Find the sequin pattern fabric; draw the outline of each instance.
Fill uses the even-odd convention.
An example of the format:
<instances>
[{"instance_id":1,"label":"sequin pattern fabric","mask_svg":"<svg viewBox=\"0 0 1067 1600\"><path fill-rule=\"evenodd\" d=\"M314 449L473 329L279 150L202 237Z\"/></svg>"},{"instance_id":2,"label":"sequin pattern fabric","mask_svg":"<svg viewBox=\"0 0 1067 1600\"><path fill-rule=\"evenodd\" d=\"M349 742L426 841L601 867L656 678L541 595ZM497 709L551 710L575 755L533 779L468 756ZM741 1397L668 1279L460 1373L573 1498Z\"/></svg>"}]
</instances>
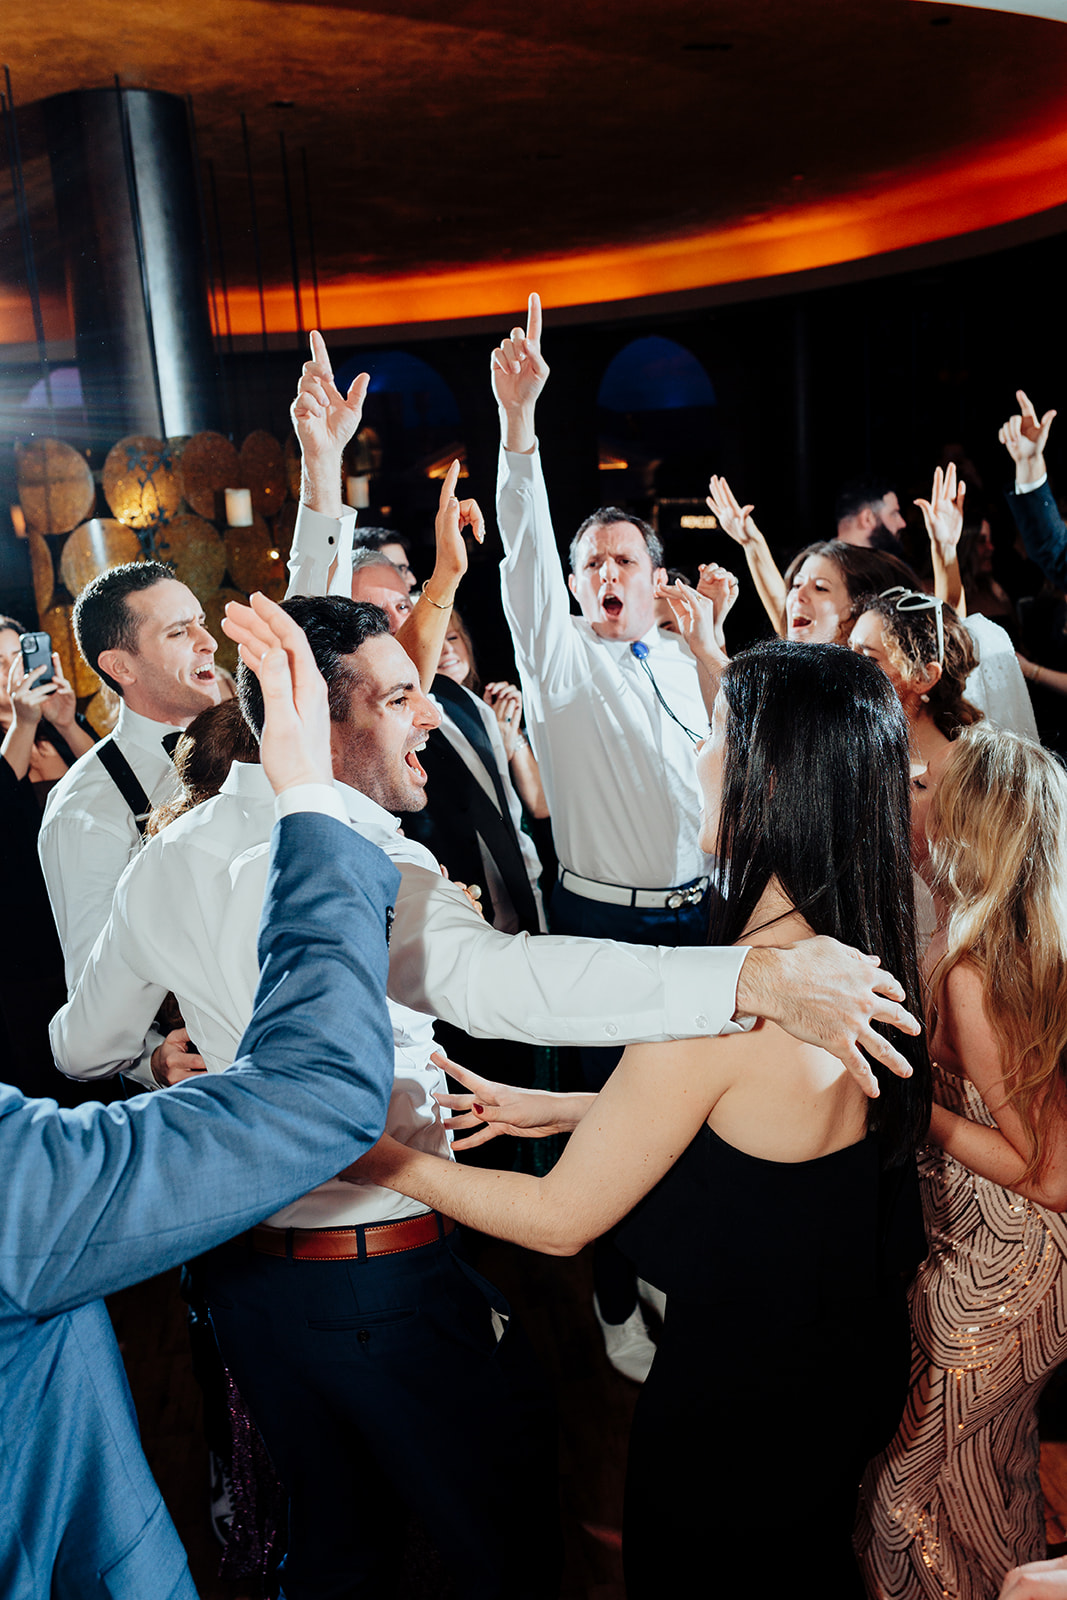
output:
<instances>
[{"instance_id":1,"label":"sequin pattern fabric","mask_svg":"<svg viewBox=\"0 0 1067 1600\"><path fill-rule=\"evenodd\" d=\"M856 1547L870 1595L879 1599L995 1600L1007 1569L1046 1554L1043 1504L1038 1474L1037 1401L1044 1382L1067 1355L1067 1220L973 1174L932 1146L920 1155L920 1174L930 1251L912 1290L912 1372L908 1402L899 1430L890 1447L870 1464L864 1479ZM971 1083L935 1070L935 1095L940 1102L973 1121L990 1126L995 1122Z\"/></svg>"}]
</instances>

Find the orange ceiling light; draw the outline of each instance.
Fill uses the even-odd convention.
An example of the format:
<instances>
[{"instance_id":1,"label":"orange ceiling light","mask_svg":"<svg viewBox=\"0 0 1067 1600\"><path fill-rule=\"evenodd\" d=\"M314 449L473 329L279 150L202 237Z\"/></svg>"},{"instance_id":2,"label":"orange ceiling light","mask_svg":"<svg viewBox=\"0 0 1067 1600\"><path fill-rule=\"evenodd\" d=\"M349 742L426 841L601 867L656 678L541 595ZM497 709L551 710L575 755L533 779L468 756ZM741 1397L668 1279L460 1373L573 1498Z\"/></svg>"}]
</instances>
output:
<instances>
[{"instance_id":1,"label":"orange ceiling light","mask_svg":"<svg viewBox=\"0 0 1067 1600\"><path fill-rule=\"evenodd\" d=\"M968 157L938 164L919 176L857 191L822 203L804 204L710 232L632 246L504 262L482 262L458 270L387 277L349 276L319 283L324 328L366 328L512 314L535 286L549 306L580 306L741 282L853 261L1006 223L1067 202L1067 111L1052 126L973 151ZM255 335L262 331L259 296L255 286L232 287L215 332ZM270 332L294 332L297 325L292 287L275 286L265 289L266 326ZM303 324L312 321L311 291L303 296Z\"/></svg>"}]
</instances>

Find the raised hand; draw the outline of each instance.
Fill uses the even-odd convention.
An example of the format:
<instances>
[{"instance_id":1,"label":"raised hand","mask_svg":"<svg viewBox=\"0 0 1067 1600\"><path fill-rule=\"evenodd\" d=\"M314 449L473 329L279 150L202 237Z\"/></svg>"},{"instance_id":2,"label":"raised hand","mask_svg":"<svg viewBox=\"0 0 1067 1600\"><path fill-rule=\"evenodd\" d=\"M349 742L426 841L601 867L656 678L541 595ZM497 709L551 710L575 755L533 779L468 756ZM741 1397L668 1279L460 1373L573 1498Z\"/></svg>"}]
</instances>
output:
<instances>
[{"instance_id":1,"label":"raised hand","mask_svg":"<svg viewBox=\"0 0 1067 1600\"><path fill-rule=\"evenodd\" d=\"M761 540L762 536L752 520L751 514L754 509L753 504L741 505L723 477L712 475L709 482L709 493L706 502L724 532L742 546Z\"/></svg>"},{"instance_id":2,"label":"raised hand","mask_svg":"<svg viewBox=\"0 0 1067 1600\"><path fill-rule=\"evenodd\" d=\"M426 591L433 587L433 601L440 606L451 606L459 581L467 571L468 560L463 531L469 528L478 543L483 543L485 536L484 518L475 499L461 500L455 495L461 464L456 458L452 463L443 482L435 522L436 555L434 572Z\"/></svg>"},{"instance_id":3,"label":"raised hand","mask_svg":"<svg viewBox=\"0 0 1067 1600\"><path fill-rule=\"evenodd\" d=\"M522 696L517 687L506 682L498 681L486 685L483 691L483 698L493 711L499 726L507 757L511 761L520 735L522 714Z\"/></svg>"},{"instance_id":4,"label":"raised hand","mask_svg":"<svg viewBox=\"0 0 1067 1600\"><path fill-rule=\"evenodd\" d=\"M304 467L304 501L325 514L340 514L340 466L343 449L358 430L370 377L365 371L355 378L344 396L336 386L325 342L320 332L311 331L311 360L305 363L290 414L300 443ZM336 495L336 511L332 502Z\"/></svg>"},{"instance_id":5,"label":"raised hand","mask_svg":"<svg viewBox=\"0 0 1067 1600\"><path fill-rule=\"evenodd\" d=\"M956 560L956 552L963 526L966 485L961 480L957 486L955 463L950 463L943 473L940 467L935 468L930 500L916 499L913 503L921 510L929 539L947 567Z\"/></svg>"},{"instance_id":6,"label":"raised hand","mask_svg":"<svg viewBox=\"0 0 1067 1600\"><path fill-rule=\"evenodd\" d=\"M327 691L303 630L278 605L259 592L250 596L250 604L229 603L222 623L223 631L238 644L242 661L259 679L263 694L265 718L261 741L261 764L277 794L302 783L333 783Z\"/></svg>"},{"instance_id":7,"label":"raised hand","mask_svg":"<svg viewBox=\"0 0 1067 1600\"><path fill-rule=\"evenodd\" d=\"M659 584L656 588L656 597L667 601L678 625L678 630L696 657L719 673L728 663L722 625L724 619L737 598L738 586L736 578L724 568L708 565L701 568L701 583L696 589L683 582L671 585Z\"/></svg>"},{"instance_id":8,"label":"raised hand","mask_svg":"<svg viewBox=\"0 0 1067 1600\"><path fill-rule=\"evenodd\" d=\"M40 721L46 702L54 692L52 681L39 685L37 681L46 668L46 664L42 662L29 673L25 673L22 658L18 653L13 661L9 672L7 688L12 705L15 725L21 728L35 729ZM53 657L53 667L57 666L58 658Z\"/></svg>"},{"instance_id":9,"label":"raised hand","mask_svg":"<svg viewBox=\"0 0 1067 1600\"><path fill-rule=\"evenodd\" d=\"M502 436L506 450L522 453L532 451L535 441L534 422L536 404L549 375L549 368L541 353L542 312L538 294L529 295L527 328L515 327L491 354L491 382L501 413Z\"/></svg>"},{"instance_id":10,"label":"raised hand","mask_svg":"<svg viewBox=\"0 0 1067 1600\"><path fill-rule=\"evenodd\" d=\"M77 702L75 692L63 673L58 654L53 652L53 692L46 697L42 706L42 713L45 719L61 732L65 733L75 725Z\"/></svg>"},{"instance_id":11,"label":"raised hand","mask_svg":"<svg viewBox=\"0 0 1067 1600\"><path fill-rule=\"evenodd\" d=\"M1016 465L1016 480L1021 483L1035 482L1045 475L1044 451L1051 425L1057 414L1056 409L1050 409L1038 420L1035 408L1024 391L1020 390L1015 393L1021 411L1009 417L998 431L999 441L1005 446Z\"/></svg>"},{"instance_id":12,"label":"raised hand","mask_svg":"<svg viewBox=\"0 0 1067 1600\"><path fill-rule=\"evenodd\" d=\"M714 609L714 623L716 640L720 648L725 651L723 624L739 595L739 582L733 573L715 563L702 563L699 568L697 591L704 598L711 601Z\"/></svg>"}]
</instances>

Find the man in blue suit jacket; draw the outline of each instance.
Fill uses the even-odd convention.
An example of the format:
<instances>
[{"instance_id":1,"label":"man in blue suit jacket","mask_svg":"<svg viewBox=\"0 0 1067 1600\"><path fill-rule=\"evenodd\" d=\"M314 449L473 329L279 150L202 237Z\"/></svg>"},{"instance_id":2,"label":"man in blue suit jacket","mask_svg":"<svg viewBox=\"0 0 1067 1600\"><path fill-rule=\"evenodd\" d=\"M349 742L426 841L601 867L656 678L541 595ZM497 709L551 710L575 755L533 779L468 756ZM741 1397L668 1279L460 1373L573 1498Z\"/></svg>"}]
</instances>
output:
<instances>
[{"instance_id":1,"label":"man in blue suit jacket","mask_svg":"<svg viewBox=\"0 0 1067 1600\"><path fill-rule=\"evenodd\" d=\"M998 432L1015 465L1015 483L1007 497L1009 506L1029 556L1049 581L1058 589L1067 588L1067 532L1048 481L1044 453L1051 425L1057 413L1050 409L1039 419L1032 403L1023 390L1016 392L1021 411L1008 419Z\"/></svg>"},{"instance_id":2,"label":"man in blue suit jacket","mask_svg":"<svg viewBox=\"0 0 1067 1600\"><path fill-rule=\"evenodd\" d=\"M0 1085L0 1168L4 1172L0 1241L0 1594L7 1600L196 1600L185 1554L144 1458L121 1359L101 1296L165 1270L229 1239L336 1173L374 1144L383 1129L393 1077L393 1044L386 1008L387 920L400 875L383 853L351 829L332 789L326 692L302 635L283 617L278 648L248 663L261 673L268 710L261 758L278 796L270 879L259 936L261 972L255 1010L232 1069L122 1104L65 1110Z\"/></svg>"}]
</instances>

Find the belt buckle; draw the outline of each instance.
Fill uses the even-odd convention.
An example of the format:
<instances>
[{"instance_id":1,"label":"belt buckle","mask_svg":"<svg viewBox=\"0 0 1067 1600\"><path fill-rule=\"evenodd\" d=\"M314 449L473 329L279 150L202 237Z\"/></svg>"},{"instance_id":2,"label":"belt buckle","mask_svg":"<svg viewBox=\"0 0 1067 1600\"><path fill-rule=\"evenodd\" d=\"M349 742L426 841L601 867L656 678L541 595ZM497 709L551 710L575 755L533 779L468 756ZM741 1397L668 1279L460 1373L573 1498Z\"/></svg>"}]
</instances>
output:
<instances>
[{"instance_id":1,"label":"belt buckle","mask_svg":"<svg viewBox=\"0 0 1067 1600\"><path fill-rule=\"evenodd\" d=\"M674 890L668 896L666 902L667 909L678 909L685 904L689 903L688 898L688 891L678 890Z\"/></svg>"}]
</instances>

